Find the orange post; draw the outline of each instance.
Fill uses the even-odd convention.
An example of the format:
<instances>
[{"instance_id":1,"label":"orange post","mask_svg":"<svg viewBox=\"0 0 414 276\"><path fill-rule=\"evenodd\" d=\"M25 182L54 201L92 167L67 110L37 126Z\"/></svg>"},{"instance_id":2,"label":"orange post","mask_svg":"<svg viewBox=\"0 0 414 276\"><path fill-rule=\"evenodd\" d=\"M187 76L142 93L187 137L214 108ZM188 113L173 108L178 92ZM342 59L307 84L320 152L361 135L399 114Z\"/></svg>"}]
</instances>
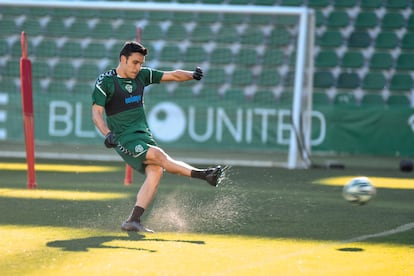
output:
<instances>
[{"instance_id":1,"label":"orange post","mask_svg":"<svg viewBox=\"0 0 414 276\"><path fill-rule=\"evenodd\" d=\"M131 185L133 181L133 171L132 167L127 164L126 165L125 169L125 173L124 184L127 185Z\"/></svg>"},{"instance_id":2,"label":"orange post","mask_svg":"<svg viewBox=\"0 0 414 276\"><path fill-rule=\"evenodd\" d=\"M22 56L20 60L20 73L21 83L22 105L23 119L26 150L27 174L27 186L30 190L37 187L35 172L35 158L34 153L35 149L34 142L34 115L33 108L32 85L32 73L31 62L28 58L28 45L25 32L21 32L21 40Z\"/></svg>"}]
</instances>

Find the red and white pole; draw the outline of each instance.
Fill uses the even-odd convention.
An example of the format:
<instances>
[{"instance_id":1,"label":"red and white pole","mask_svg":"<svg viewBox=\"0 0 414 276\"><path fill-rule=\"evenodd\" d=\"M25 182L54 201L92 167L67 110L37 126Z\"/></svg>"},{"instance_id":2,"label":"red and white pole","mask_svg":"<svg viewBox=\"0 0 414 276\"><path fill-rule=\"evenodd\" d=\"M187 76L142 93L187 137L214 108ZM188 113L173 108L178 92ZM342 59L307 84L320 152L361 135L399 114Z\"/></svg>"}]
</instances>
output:
<instances>
[{"instance_id":1,"label":"red and white pole","mask_svg":"<svg viewBox=\"0 0 414 276\"><path fill-rule=\"evenodd\" d=\"M127 185L127 186L132 184L133 180L133 171L132 167L127 164L126 163L125 172L124 184Z\"/></svg>"},{"instance_id":2,"label":"red and white pole","mask_svg":"<svg viewBox=\"0 0 414 276\"><path fill-rule=\"evenodd\" d=\"M33 107L32 84L32 71L31 62L28 58L28 45L25 32L21 32L21 40L22 56L20 60L20 72L21 84L22 104L22 108L24 128L26 151L27 173L27 186L30 190L37 187L35 172L35 158L34 151L35 153L34 138L34 116Z\"/></svg>"}]
</instances>

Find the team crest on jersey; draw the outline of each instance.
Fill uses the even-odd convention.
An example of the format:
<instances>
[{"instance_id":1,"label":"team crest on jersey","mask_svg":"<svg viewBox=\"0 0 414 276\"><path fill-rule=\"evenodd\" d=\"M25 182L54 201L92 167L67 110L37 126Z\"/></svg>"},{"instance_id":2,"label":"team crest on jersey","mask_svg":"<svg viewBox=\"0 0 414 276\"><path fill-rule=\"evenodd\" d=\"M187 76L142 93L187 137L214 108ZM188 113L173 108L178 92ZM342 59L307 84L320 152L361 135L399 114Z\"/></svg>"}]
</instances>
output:
<instances>
[{"instance_id":1,"label":"team crest on jersey","mask_svg":"<svg viewBox=\"0 0 414 276\"><path fill-rule=\"evenodd\" d=\"M129 93L132 93L133 89L133 86L131 84L127 84L126 83L125 88Z\"/></svg>"},{"instance_id":2,"label":"team crest on jersey","mask_svg":"<svg viewBox=\"0 0 414 276\"><path fill-rule=\"evenodd\" d=\"M135 152L140 153L144 151L144 149L142 145L136 145L135 148Z\"/></svg>"}]
</instances>

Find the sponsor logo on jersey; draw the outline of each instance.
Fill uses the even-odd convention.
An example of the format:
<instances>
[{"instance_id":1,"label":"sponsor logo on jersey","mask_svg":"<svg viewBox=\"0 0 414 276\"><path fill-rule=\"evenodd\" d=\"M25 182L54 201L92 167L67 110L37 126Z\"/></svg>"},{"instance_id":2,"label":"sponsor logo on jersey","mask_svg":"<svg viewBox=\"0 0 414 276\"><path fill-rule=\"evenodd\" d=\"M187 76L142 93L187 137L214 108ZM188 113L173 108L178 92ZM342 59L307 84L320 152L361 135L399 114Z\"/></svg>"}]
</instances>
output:
<instances>
[{"instance_id":1,"label":"sponsor logo on jersey","mask_svg":"<svg viewBox=\"0 0 414 276\"><path fill-rule=\"evenodd\" d=\"M139 96L133 96L126 98L125 99L125 103L128 104L134 103L138 103L140 102L142 97L140 96L142 95L137 95Z\"/></svg>"}]
</instances>

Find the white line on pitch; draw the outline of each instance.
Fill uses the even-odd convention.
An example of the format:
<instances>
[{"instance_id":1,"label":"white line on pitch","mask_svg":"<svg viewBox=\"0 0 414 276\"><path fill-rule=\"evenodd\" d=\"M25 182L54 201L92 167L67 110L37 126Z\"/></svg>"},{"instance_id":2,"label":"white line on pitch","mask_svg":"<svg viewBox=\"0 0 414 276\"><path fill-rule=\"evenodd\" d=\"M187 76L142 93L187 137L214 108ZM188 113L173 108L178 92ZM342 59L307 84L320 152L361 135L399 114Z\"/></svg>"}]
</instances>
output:
<instances>
[{"instance_id":1,"label":"white line on pitch","mask_svg":"<svg viewBox=\"0 0 414 276\"><path fill-rule=\"evenodd\" d=\"M391 235L403 232L408 231L414 228L414 222L406 224L397 227L393 229L378 233L370 234L357 237L349 239L349 240L342 241L342 243L349 243L363 241L372 238L382 237Z\"/></svg>"}]
</instances>

